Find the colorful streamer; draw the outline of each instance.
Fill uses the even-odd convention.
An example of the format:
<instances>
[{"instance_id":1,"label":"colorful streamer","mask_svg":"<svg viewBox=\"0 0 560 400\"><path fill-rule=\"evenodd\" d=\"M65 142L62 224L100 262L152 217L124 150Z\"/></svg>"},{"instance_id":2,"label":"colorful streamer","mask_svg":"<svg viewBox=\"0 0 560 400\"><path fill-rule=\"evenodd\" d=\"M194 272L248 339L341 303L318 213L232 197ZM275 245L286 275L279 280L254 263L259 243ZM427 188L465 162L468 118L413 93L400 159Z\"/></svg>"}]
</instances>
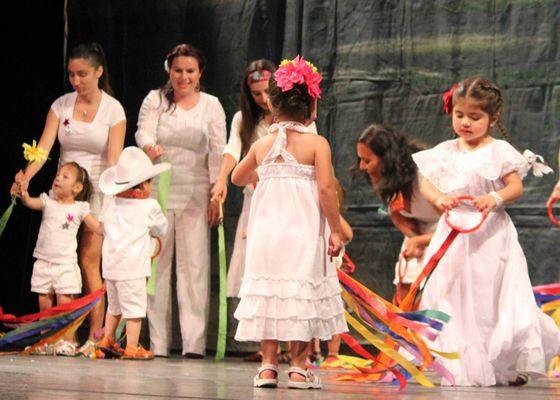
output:
<instances>
[{"instance_id":1,"label":"colorful streamer","mask_svg":"<svg viewBox=\"0 0 560 400\"><path fill-rule=\"evenodd\" d=\"M560 283L555 283L553 284L543 285L534 287L533 290L537 303L543 312L549 315L555 322L560 330ZM550 377L560 378L560 354L558 356L552 359L549 365L548 372Z\"/></svg>"},{"instance_id":2,"label":"colorful streamer","mask_svg":"<svg viewBox=\"0 0 560 400\"><path fill-rule=\"evenodd\" d=\"M51 344L67 334L75 332L92 309L100 300L105 292L105 288L102 289L68 303L50 308L41 312L17 317L10 314L3 314L0 307L0 323L7 327L15 327L0 338L0 348L12 347L21 348L31 345L24 353L33 352L36 348L45 344Z\"/></svg>"},{"instance_id":3,"label":"colorful streamer","mask_svg":"<svg viewBox=\"0 0 560 400\"><path fill-rule=\"evenodd\" d=\"M227 268L225 244L225 236L223 224L223 203L220 198L220 213L218 231L219 263L219 321L216 352L215 359L217 361L223 360L225 356L227 333L227 301L226 292Z\"/></svg>"}]
</instances>

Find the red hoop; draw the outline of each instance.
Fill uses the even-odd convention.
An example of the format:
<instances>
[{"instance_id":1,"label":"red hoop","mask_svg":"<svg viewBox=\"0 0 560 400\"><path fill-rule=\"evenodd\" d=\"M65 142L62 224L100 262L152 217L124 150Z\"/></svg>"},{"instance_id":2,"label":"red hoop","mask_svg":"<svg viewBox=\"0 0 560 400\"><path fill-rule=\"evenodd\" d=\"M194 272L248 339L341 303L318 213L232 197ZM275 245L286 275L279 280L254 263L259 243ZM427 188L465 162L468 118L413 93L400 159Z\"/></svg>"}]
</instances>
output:
<instances>
[{"instance_id":1,"label":"red hoop","mask_svg":"<svg viewBox=\"0 0 560 400\"><path fill-rule=\"evenodd\" d=\"M157 250L151 257L151 261L160 256L162 251L162 242L160 238L158 237L153 237L157 242Z\"/></svg>"},{"instance_id":2,"label":"red hoop","mask_svg":"<svg viewBox=\"0 0 560 400\"><path fill-rule=\"evenodd\" d=\"M560 226L560 220L559 220L554 216L553 209L554 203L558 200L554 198L554 199L551 200L548 205L548 214L549 218L554 225Z\"/></svg>"},{"instance_id":3,"label":"red hoop","mask_svg":"<svg viewBox=\"0 0 560 400\"><path fill-rule=\"evenodd\" d=\"M445 220L448 225L454 230L459 231L457 232L467 234L473 232L480 228L480 227L487 218L487 212L481 212L482 217L479 223L475 226L471 228L466 229L458 227L451 223L449 219L449 210L445 210ZM472 202L475 198L471 196L460 196L456 198L460 201L468 201Z\"/></svg>"},{"instance_id":4,"label":"red hoop","mask_svg":"<svg viewBox=\"0 0 560 400\"><path fill-rule=\"evenodd\" d=\"M399 283L402 283L403 279L406 275L408 271L409 266L409 262L407 258L405 256L405 252L403 251L399 256L398 263L398 267L397 272L399 280ZM404 273L402 273L403 261L404 259Z\"/></svg>"}]
</instances>

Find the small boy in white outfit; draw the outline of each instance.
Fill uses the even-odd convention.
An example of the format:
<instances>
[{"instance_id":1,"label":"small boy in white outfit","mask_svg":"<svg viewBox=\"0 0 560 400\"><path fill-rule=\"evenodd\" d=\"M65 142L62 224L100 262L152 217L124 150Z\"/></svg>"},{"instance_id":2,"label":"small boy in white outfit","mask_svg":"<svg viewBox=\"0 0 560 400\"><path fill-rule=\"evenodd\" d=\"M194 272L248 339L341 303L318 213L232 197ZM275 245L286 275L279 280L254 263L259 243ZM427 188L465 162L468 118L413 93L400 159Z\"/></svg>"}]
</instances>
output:
<instances>
[{"instance_id":1,"label":"small boy in white outfit","mask_svg":"<svg viewBox=\"0 0 560 400\"><path fill-rule=\"evenodd\" d=\"M104 228L104 239L102 251L102 274L107 288L108 306L105 323L105 335L97 345L98 350L110 355L122 355L122 359L153 360L152 352L143 348L138 343L141 327L141 319L146 316L147 302L147 279L150 275L150 258L152 251L151 236L162 236L167 232L168 222L156 200L149 198L151 191L151 178L170 168L170 163L153 164L145 153L137 147L127 147L122 152L116 166L109 168L101 174L99 184L101 191L109 195L116 195L101 215ZM127 344L124 353L115 341L115 332L121 316L126 320Z\"/></svg>"}]
</instances>

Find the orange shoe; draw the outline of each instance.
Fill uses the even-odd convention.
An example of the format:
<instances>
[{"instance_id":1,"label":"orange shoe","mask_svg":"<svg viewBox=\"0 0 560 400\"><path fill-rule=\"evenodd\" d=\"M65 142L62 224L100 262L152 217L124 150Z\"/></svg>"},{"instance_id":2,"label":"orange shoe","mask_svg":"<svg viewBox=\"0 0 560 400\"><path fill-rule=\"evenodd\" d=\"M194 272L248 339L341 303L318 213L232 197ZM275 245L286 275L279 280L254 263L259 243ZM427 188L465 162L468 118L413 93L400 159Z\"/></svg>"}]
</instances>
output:
<instances>
[{"instance_id":1,"label":"orange shoe","mask_svg":"<svg viewBox=\"0 0 560 400\"><path fill-rule=\"evenodd\" d=\"M129 360L152 360L154 357L152 352L143 348L140 344L136 348L128 345L127 346L121 358Z\"/></svg>"},{"instance_id":2,"label":"orange shoe","mask_svg":"<svg viewBox=\"0 0 560 400\"><path fill-rule=\"evenodd\" d=\"M96 358L119 358L123 355L124 351L120 345L112 340L105 336L104 336L101 341L96 344L96 353L95 351ZM102 353L104 356L100 357Z\"/></svg>"}]
</instances>

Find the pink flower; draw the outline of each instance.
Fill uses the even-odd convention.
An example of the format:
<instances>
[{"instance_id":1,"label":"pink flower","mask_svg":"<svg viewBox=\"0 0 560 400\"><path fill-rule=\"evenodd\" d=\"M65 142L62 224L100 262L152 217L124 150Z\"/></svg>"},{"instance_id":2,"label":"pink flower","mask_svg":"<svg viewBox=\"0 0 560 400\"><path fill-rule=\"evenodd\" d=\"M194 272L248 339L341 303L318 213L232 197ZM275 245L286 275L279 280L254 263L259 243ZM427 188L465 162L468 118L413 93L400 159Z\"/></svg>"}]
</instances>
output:
<instances>
[{"instance_id":1,"label":"pink flower","mask_svg":"<svg viewBox=\"0 0 560 400\"><path fill-rule=\"evenodd\" d=\"M277 84L283 92L290 90L294 87L295 84L306 84L308 89L308 94L313 98L320 98L321 91L319 84L323 77L317 72L317 68L313 66L310 62L304 60L304 58L298 55L292 60L284 60L280 65L274 76Z\"/></svg>"},{"instance_id":2,"label":"pink flower","mask_svg":"<svg viewBox=\"0 0 560 400\"><path fill-rule=\"evenodd\" d=\"M69 222L73 222L74 220L74 215L72 214L68 214L67 217L67 221Z\"/></svg>"},{"instance_id":3,"label":"pink flower","mask_svg":"<svg viewBox=\"0 0 560 400\"><path fill-rule=\"evenodd\" d=\"M444 108L444 109L447 114L451 114L451 113L453 109L453 94L458 85L457 83L454 83L450 89L443 94Z\"/></svg>"}]
</instances>

